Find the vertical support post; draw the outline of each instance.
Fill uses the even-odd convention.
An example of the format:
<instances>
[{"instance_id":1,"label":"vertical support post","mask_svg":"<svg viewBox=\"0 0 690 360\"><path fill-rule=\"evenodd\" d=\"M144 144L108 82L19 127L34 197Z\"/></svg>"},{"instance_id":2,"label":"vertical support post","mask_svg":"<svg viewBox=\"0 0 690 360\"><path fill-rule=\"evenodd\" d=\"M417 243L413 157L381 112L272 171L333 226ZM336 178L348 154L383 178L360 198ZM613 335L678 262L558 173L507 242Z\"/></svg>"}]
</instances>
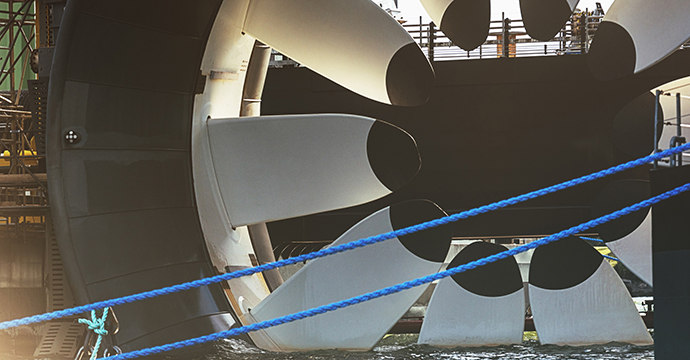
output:
<instances>
[{"instance_id":1,"label":"vertical support post","mask_svg":"<svg viewBox=\"0 0 690 360\"><path fill-rule=\"evenodd\" d=\"M585 54L589 52L589 9L585 9L585 13L583 14L582 15L582 53Z\"/></svg>"},{"instance_id":2,"label":"vertical support post","mask_svg":"<svg viewBox=\"0 0 690 360\"><path fill-rule=\"evenodd\" d=\"M653 151L655 154L658 153L658 123L659 119L658 118L659 104L660 96L662 92L661 90L656 90L655 96L656 102L655 100L654 123L654 140L653 145L654 143ZM658 160L654 160L653 170L657 170L658 166Z\"/></svg>"},{"instance_id":3,"label":"vertical support post","mask_svg":"<svg viewBox=\"0 0 690 360\"><path fill-rule=\"evenodd\" d=\"M257 40L254 46L247 69L247 74L243 91L243 101L240 116L260 116L261 108L261 99L271 54L271 47L268 46ZM248 226L249 233L253 248L258 261L261 265L276 261L273 251L271 242L266 223L261 223ZM275 291L283 282L282 276L277 269L271 269L262 273L270 290Z\"/></svg>"},{"instance_id":4,"label":"vertical support post","mask_svg":"<svg viewBox=\"0 0 690 360\"><path fill-rule=\"evenodd\" d=\"M502 39L503 43L502 44L502 57L509 57L510 55L509 44L510 46L510 34L511 24L510 26L511 21L508 17L503 19Z\"/></svg>"},{"instance_id":5,"label":"vertical support post","mask_svg":"<svg viewBox=\"0 0 690 360\"><path fill-rule=\"evenodd\" d=\"M676 100L677 134L677 139L681 139L682 135L681 122L681 94L677 92L676 96ZM678 167L682 166L683 153L679 153L675 155L677 158L676 162ZM680 145L680 143L677 143L676 146Z\"/></svg>"},{"instance_id":6,"label":"vertical support post","mask_svg":"<svg viewBox=\"0 0 690 360\"><path fill-rule=\"evenodd\" d=\"M17 104L20 96L15 87L15 27L14 0L8 0L8 25L9 47L9 58L6 63L10 66L5 70L9 72L10 86L10 99L13 104ZM14 113L10 119L10 136L11 140L10 147L10 168L8 173L12 174L17 173L18 164L17 153L17 127L16 116ZM14 190L12 196L14 201L17 201L17 194Z\"/></svg>"},{"instance_id":7,"label":"vertical support post","mask_svg":"<svg viewBox=\"0 0 690 360\"><path fill-rule=\"evenodd\" d=\"M430 22L429 26L428 43L429 41L428 48L428 57L430 62L434 62L434 52L436 33L435 35L436 30L434 22Z\"/></svg>"},{"instance_id":8,"label":"vertical support post","mask_svg":"<svg viewBox=\"0 0 690 360\"><path fill-rule=\"evenodd\" d=\"M14 112L10 118L10 150L10 168L8 171L9 174L14 174L19 173L18 168L19 168L18 159L19 150L17 145L18 141L18 129L17 127L18 123L17 116ZM14 84L13 79L10 83ZM12 88L14 91L14 87L12 84ZM16 190L14 195L16 197ZM9 71L13 71L13 69ZM19 96L17 93L17 97Z\"/></svg>"},{"instance_id":9,"label":"vertical support post","mask_svg":"<svg viewBox=\"0 0 690 360\"><path fill-rule=\"evenodd\" d=\"M8 28L9 43L9 60L7 63L9 64L9 68L5 70L9 71L10 83L10 99L13 103L17 103L15 96L16 96L18 100L19 95L15 93L15 72L14 61L15 57L14 48L15 44L14 23L15 20L14 15L14 0L8 0L8 18L9 24L7 24Z\"/></svg>"},{"instance_id":10,"label":"vertical support post","mask_svg":"<svg viewBox=\"0 0 690 360\"><path fill-rule=\"evenodd\" d=\"M423 48L423 19L421 15L419 18L419 44L420 48Z\"/></svg>"}]
</instances>

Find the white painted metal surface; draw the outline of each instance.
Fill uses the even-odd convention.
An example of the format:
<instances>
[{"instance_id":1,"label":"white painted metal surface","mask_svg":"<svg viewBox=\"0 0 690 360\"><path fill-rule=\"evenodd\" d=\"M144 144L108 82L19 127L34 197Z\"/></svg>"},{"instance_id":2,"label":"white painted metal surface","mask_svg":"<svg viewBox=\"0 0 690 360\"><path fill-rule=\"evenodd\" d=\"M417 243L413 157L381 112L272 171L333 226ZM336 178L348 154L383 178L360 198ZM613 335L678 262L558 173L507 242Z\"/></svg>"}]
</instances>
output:
<instances>
[{"instance_id":1,"label":"white painted metal surface","mask_svg":"<svg viewBox=\"0 0 690 360\"><path fill-rule=\"evenodd\" d=\"M402 27L373 3L367 0L352 2L234 0L223 2L211 33L202 62L201 72L206 78L204 92L195 97L192 130L192 156L195 191L200 220L213 265L220 271L251 267L253 250L246 228L241 225L293 215L285 212L286 204L267 218L253 210L261 207L270 208L282 199L271 192L248 205L221 191L214 163L224 163L221 159L212 157L208 125L208 119L238 118L247 63L255 39L244 32L266 35L263 41L282 50L289 55L332 79L361 93L388 103L385 79L388 62L399 48L413 41ZM230 281L230 290L226 291L236 312L242 314L240 302L249 308L261 301L269 292L261 274ZM228 147L216 148L217 153L236 159L261 146L254 140L242 139L242 144L227 138L220 140ZM390 192L381 185L377 189L369 183L357 197L363 202L371 200L372 191L377 198ZM233 163L222 169L232 174L247 169ZM363 165L359 172L344 174L337 182L367 173ZM289 194L295 201L290 204L304 210L307 199L295 200L297 194ZM305 187L322 188L327 185L309 182ZM267 166L256 171L263 172L260 177L266 178L266 171L274 170ZM362 185L369 178L363 177L350 187ZM336 194L353 194L334 187ZM331 203L313 211L330 210ZM298 160L303 164L310 162L308 156ZM361 136L349 133L355 140L362 140ZM353 205L354 203L339 203L339 207ZM246 212L238 208L238 204L246 207ZM312 29L313 33L305 34L305 29ZM319 42L316 38L317 33L323 36ZM357 160L358 154L347 153ZM298 181L303 179L292 178L285 181ZM227 209L235 209L236 213L229 213ZM234 214L249 214L244 217ZM304 156L298 152L294 156ZM225 151L232 151L230 156Z\"/></svg>"},{"instance_id":2,"label":"white painted metal surface","mask_svg":"<svg viewBox=\"0 0 690 360\"><path fill-rule=\"evenodd\" d=\"M653 285L652 266L652 211L651 208L641 225L632 232L620 239L608 242L606 244L616 257L632 272L642 280L651 286Z\"/></svg>"},{"instance_id":3,"label":"white painted metal surface","mask_svg":"<svg viewBox=\"0 0 690 360\"><path fill-rule=\"evenodd\" d=\"M421 259L409 251L395 238L384 242L308 262L304 267L250 312L255 321L263 321L342 300L437 272L442 264ZM328 313L267 329L258 333L249 333L259 348L271 350L291 351L335 348L353 350L369 350L375 345L420 296L428 284L395 294ZM369 236L392 231L389 208L385 208L371 215L357 224L341 236L333 245L338 245Z\"/></svg>"},{"instance_id":4,"label":"white painted metal surface","mask_svg":"<svg viewBox=\"0 0 690 360\"><path fill-rule=\"evenodd\" d=\"M615 341L649 346L653 342L625 286L608 262L602 261L600 266L589 279L573 287L560 290L549 290L540 288L530 284L529 289L530 300L535 326L540 342L544 344L571 345L575 346L607 343Z\"/></svg>"},{"instance_id":5,"label":"white painted metal surface","mask_svg":"<svg viewBox=\"0 0 690 360\"><path fill-rule=\"evenodd\" d=\"M200 221L211 259L215 268L224 273L226 266L235 269L253 266L250 255L254 253L246 227L234 227L224 207L213 168L208 136L207 117L237 117L239 114L246 67L255 40L250 37L242 35L241 30L249 0L224 1L211 32L202 63L201 72L207 77L204 92L195 97L192 127L192 161L196 198ZM230 290L225 291L235 312L240 314L239 297L245 298L247 303L258 303L270 293L260 273L230 281ZM212 79L212 72L225 75Z\"/></svg>"},{"instance_id":6,"label":"white painted metal surface","mask_svg":"<svg viewBox=\"0 0 690 360\"><path fill-rule=\"evenodd\" d=\"M211 155L224 206L233 225L238 226L311 214L361 204L384 196L392 192L378 180L369 163L367 152L367 138L374 119L348 115L292 115L290 116L248 117L229 119L211 119L208 123Z\"/></svg>"},{"instance_id":7,"label":"white painted metal surface","mask_svg":"<svg viewBox=\"0 0 690 360\"><path fill-rule=\"evenodd\" d=\"M686 0L616 0L611 6L603 21L611 21L623 27L630 35L634 42L636 55L635 74L657 63L669 55L690 38L690 1Z\"/></svg>"},{"instance_id":8,"label":"white painted metal surface","mask_svg":"<svg viewBox=\"0 0 690 360\"><path fill-rule=\"evenodd\" d=\"M391 104L386 86L386 78L389 62L399 49L414 41L398 22L392 18L376 4L369 0L327 1L319 0L251 0L245 24L242 30L316 72L355 92L383 103Z\"/></svg>"},{"instance_id":9,"label":"white painted metal surface","mask_svg":"<svg viewBox=\"0 0 690 360\"><path fill-rule=\"evenodd\" d=\"M461 287L451 278L445 278L438 283L429 303L419 337L418 343L444 347L473 346L495 346L522 343L524 326L525 297L523 288L509 295L497 297L488 297L475 294Z\"/></svg>"},{"instance_id":10,"label":"white painted metal surface","mask_svg":"<svg viewBox=\"0 0 690 360\"><path fill-rule=\"evenodd\" d=\"M665 92L673 94L680 93L685 96L690 96L690 77L686 77L684 78L678 79L662 85L655 89L661 90ZM654 91L651 92L654 94Z\"/></svg>"},{"instance_id":11,"label":"white painted metal surface","mask_svg":"<svg viewBox=\"0 0 690 360\"><path fill-rule=\"evenodd\" d=\"M437 26L440 27L443 16L446 10L453 0L420 0L420 2L423 6L428 14Z\"/></svg>"}]
</instances>

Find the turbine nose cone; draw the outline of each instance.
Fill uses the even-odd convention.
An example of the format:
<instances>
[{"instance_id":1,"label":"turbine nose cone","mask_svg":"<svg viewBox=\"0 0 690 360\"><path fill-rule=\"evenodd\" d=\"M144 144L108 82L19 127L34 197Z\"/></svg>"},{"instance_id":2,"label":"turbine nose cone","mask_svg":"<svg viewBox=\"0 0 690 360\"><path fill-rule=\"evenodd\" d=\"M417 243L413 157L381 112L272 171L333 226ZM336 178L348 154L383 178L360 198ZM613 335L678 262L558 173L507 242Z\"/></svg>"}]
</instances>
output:
<instances>
[{"instance_id":1,"label":"turbine nose cone","mask_svg":"<svg viewBox=\"0 0 690 360\"><path fill-rule=\"evenodd\" d=\"M521 0L520 5L523 23L528 34L533 38L542 41L550 41L563 27L574 11L566 0Z\"/></svg>"},{"instance_id":2,"label":"turbine nose cone","mask_svg":"<svg viewBox=\"0 0 690 360\"><path fill-rule=\"evenodd\" d=\"M409 251L421 259L438 263L442 263L447 256L452 238L453 229L452 224L446 224L410 234L401 236L398 238L401 244ZM418 199L395 204L390 207L390 218L393 229L398 230L411 226L443 217L448 215L438 205L428 200L424 200Z\"/></svg>"},{"instance_id":3,"label":"turbine nose cone","mask_svg":"<svg viewBox=\"0 0 690 360\"><path fill-rule=\"evenodd\" d=\"M602 81L614 80L631 74L635 71L636 61L636 50L634 41L628 32L621 26L613 22L607 21L602 21L592 42L591 48L587 55L587 59L590 70L595 78Z\"/></svg>"},{"instance_id":4,"label":"turbine nose cone","mask_svg":"<svg viewBox=\"0 0 690 360\"><path fill-rule=\"evenodd\" d=\"M367 140L367 154L370 165L375 175L383 185L390 190L394 191L400 188L409 182L417 173L421 166L421 162L416 143L414 139L405 131L393 125L377 120L372 126L369 132Z\"/></svg>"},{"instance_id":5,"label":"turbine nose cone","mask_svg":"<svg viewBox=\"0 0 690 360\"><path fill-rule=\"evenodd\" d=\"M462 49L470 51L478 47L484 43L489 35L490 25L491 8L489 0L474 0L472 1L453 1L444 12L440 27L444 34Z\"/></svg>"},{"instance_id":6,"label":"turbine nose cone","mask_svg":"<svg viewBox=\"0 0 690 360\"><path fill-rule=\"evenodd\" d=\"M529 283L543 289L558 290L571 288L586 281L595 273L603 261L603 257L593 247L574 236L570 236L535 249L530 265L529 276Z\"/></svg>"},{"instance_id":7,"label":"turbine nose cone","mask_svg":"<svg viewBox=\"0 0 690 360\"><path fill-rule=\"evenodd\" d=\"M394 55L389 62L386 74L386 89L391 104L399 106L418 106L424 104L429 98L435 82L435 75L431 65L416 43L409 43L399 49Z\"/></svg>"}]
</instances>

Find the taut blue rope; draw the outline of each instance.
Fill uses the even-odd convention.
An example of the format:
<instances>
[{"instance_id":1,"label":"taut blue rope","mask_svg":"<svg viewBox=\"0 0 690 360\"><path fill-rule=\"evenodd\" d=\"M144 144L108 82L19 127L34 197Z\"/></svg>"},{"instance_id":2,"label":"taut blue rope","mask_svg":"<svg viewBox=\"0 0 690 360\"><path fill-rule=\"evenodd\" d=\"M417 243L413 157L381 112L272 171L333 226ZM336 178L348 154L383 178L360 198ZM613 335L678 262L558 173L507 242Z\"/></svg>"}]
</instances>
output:
<instances>
[{"instance_id":1,"label":"taut blue rope","mask_svg":"<svg viewBox=\"0 0 690 360\"><path fill-rule=\"evenodd\" d=\"M109 333L105 328L105 326L108 314L109 308L104 308L100 319L97 315L96 310L91 310L91 320L85 319L78 319L78 322L87 325L89 330L95 331L93 332L98 335L98 336L91 355L90 360L93 360L97 358L97 354L101 344L103 336L107 335Z\"/></svg>"},{"instance_id":2,"label":"taut blue rope","mask_svg":"<svg viewBox=\"0 0 690 360\"><path fill-rule=\"evenodd\" d=\"M612 257L607 255L601 254L604 258L615 261L620 261L620 260L614 257Z\"/></svg>"},{"instance_id":3,"label":"taut blue rope","mask_svg":"<svg viewBox=\"0 0 690 360\"><path fill-rule=\"evenodd\" d=\"M183 341L131 352L102 359L115 360L132 359L218 340L299 320L332 311L392 294L428 283L469 270L545 245L563 238L568 237L641 209L645 208L686 191L690 190L690 182L682 186L612 213L527 244L441 272L399 284L359 296L273 319L256 323L225 331Z\"/></svg>"},{"instance_id":4,"label":"taut blue rope","mask_svg":"<svg viewBox=\"0 0 690 360\"><path fill-rule=\"evenodd\" d=\"M585 240L592 241L600 243L605 243L605 241L604 240L588 237L580 236L581 239ZM603 257L614 261L620 261L619 259L606 255L602 254Z\"/></svg>"},{"instance_id":5,"label":"taut blue rope","mask_svg":"<svg viewBox=\"0 0 690 360\"><path fill-rule=\"evenodd\" d=\"M689 143L600 171L592 174L539 190L487 205L398 230L324 249L315 252L254 267L181 284L90 304L53 312L0 323L0 330L76 315L94 310L106 308L196 288L277 268L288 265L306 261L369 245L397 237L410 234L495 210L522 202L601 178L663 158L690 149Z\"/></svg>"}]
</instances>

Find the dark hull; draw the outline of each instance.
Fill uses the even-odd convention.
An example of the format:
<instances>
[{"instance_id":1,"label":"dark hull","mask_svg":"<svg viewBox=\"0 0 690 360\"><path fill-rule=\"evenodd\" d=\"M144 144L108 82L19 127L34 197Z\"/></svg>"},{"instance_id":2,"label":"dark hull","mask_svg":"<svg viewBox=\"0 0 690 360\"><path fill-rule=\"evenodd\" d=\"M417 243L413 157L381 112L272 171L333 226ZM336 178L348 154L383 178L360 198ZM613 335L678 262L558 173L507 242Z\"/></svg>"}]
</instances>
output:
<instances>
[{"instance_id":1,"label":"dark hull","mask_svg":"<svg viewBox=\"0 0 690 360\"><path fill-rule=\"evenodd\" d=\"M552 185L649 154L653 148L653 97L648 90L672 80L690 75L690 49L677 52L652 68L637 75L607 82L595 81L588 68L585 55L527 58L509 58L434 62L437 79L435 89L428 103L421 107L403 108L383 105L354 94L305 68L270 69L263 98L262 114L331 113L347 113L369 116L392 123L408 131L417 141L422 159L422 168L414 180L402 189L383 199L354 208L273 223L269 227L274 244L298 240L332 240L364 216L389 204L412 198L427 198L437 203L450 214ZM550 234L591 219L591 206L599 192L611 181L622 179L648 179L648 167L644 166L611 177L460 222L455 224L454 237L514 237ZM620 111L630 103L626 113Z\"/></svg>"}]
</instances>

